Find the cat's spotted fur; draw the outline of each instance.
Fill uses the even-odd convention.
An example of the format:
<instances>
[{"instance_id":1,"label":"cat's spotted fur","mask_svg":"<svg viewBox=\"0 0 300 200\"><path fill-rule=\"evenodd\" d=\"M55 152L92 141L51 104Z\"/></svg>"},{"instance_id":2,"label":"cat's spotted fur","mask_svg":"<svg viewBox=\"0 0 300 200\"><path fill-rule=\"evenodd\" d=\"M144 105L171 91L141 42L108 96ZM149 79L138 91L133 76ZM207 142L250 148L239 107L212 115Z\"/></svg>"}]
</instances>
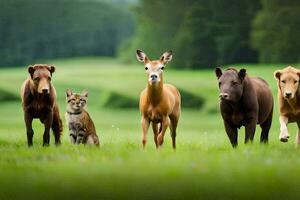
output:
<instances>
[{"instance_id":1,"label":"cat's spotted fur","mask_svg":"<svg viewBox=\"0 0 300 200\"><path fill-rule=\"evenodd\" d=\"M71 90L67 90L66 93L67 104L66 121L68 124L70 135L70 139L71 143L76 144L86 144L95 145L99 146L99 141L94 124L91 118L88 113L84 108L87 102L88 96L88 92L83 90L82 94L73 93Z\"/></svg>"}]
</instances>

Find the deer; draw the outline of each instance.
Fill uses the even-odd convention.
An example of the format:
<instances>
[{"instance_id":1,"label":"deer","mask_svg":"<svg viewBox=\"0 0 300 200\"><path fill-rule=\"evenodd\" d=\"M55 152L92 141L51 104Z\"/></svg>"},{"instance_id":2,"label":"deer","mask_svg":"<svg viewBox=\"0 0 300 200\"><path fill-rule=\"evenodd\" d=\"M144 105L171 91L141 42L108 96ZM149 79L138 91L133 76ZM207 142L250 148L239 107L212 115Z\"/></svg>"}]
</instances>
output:
<instances>
[{"instance_id":1,"label":"deer","mask_svg":"<svg viewBox=\"0 0 300 200\"><path fill-rule=\"evenodd\" d=\"M165 68L166 64L172 60L172 51L168 51L162 54L159 60L155 60L151 61L145 53L141 50L136 50L136 56L138 61L144 64L145 69L147 76L147 87L141 92L140 96L139 107L141 115L142 137L142 143L144 150L147 142L147 134L151 121L154 135L154 141L157 149L163 146L165 132L169 126L170 130L172 141L172 146L175 151L176 147L176 131L181 111L181 96L177 88L170 84L163 83L163 72Z\"/></svg>"}]
</instances>

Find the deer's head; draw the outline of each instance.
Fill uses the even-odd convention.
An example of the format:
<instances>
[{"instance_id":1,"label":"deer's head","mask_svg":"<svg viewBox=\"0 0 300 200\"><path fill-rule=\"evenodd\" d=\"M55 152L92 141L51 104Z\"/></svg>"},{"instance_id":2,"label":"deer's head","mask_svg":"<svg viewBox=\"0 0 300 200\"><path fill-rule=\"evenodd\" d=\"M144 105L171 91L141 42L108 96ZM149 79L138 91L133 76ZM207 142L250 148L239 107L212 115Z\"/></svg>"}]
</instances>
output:
<instances>
[{"instance_id":1,"label":"deer's head","mask_svg":"<svg viewBox=\"0 0 300 200\"><path fill-rule=\"evenodd\" d=\"M143 63L145 63L144 64L148 79L148 84L152 85L159 84L162 80L162 76L165 66L168 62L172 60L172 51L168 51L164 53L163 54L160 58L161 59L157 60L151 61L143 51L139 50L137 50L136 53L137 60Z\"/></svg>"}]
</instances>

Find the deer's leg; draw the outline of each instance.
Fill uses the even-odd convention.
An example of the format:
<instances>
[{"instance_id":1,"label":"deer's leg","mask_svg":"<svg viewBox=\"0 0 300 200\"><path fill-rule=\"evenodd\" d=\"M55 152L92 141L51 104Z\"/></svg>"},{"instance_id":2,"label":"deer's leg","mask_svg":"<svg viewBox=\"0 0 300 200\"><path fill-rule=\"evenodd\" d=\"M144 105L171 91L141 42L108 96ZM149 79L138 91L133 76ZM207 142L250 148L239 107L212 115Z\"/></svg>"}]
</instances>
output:
<instances>
[{"instance_id":1,"label":"deer's leg","mask_svg":"<svg viewBox=\"0 0 300 200\"><path fill-rule=\"evenodd\" d=\"M147 133L149 128L150 122L148 118L142 117L141 123L142 127L142 140L143 148L145 148L147 141Z\"/></svg>"},{"instance_id":2,"label":"deer's leg","mask_svg":"<svg viewBox=\"0 0 300 200\"><path fill-rule=\"evenodd\" d=\"M158 137L159 131L159 123L153 123L152 121L152 126L154 137L154 139L155 143L157 149L158 148L157 135Z\"/></svg>"},{"instance_id":3,"label":"deer's leg","mask_svg":"<svg viewBox=\"0 0 300 200\"><path fill-rule=\"evenodd\" d=\"M160 146L162 146L164 138L164 137L166 130L170 124L170 119L167 115L167 117L164 117L161 124L161 131L158 136L157 139L159 147Z\"/></svg>"},{"instance_id":4,"label":"deer's leg","mask_svg":"<svg viewBox=\"0 0 300 200\"><path fill-rule=\"evenodd\" d=\"M170 126L171 134L172 142L172 146L175 151L176 148L176 132L178 121L178 117L174 116L170 116L171 123Z\"/></svg>"},{"instance_id":5,"label":"deer's leg","mask_svg":"<svg viewBox=\"0 0 300 200\"><path fill-rule=\"evenodd\" d=\"M289 119L285 116L281 116L279 117L280 125L280 133L279 138L281 142L287 142L289 137L287 126L288 120Z\"/></svg>"}]
</instances>

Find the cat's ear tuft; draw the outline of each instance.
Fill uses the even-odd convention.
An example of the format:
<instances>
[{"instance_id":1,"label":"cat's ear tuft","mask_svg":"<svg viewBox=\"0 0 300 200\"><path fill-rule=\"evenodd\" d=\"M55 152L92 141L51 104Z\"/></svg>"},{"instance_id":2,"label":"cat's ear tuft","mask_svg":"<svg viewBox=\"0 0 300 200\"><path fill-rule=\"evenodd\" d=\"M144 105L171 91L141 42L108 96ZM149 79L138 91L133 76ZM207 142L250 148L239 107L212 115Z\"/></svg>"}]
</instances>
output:
<instances>
[{"instance_id":1,"label":"cat's ear tuft","mask_svg":"<svg viewBox=\"0 0 300 200\"><path fill-rule=\"evenodd\" d=\"M89 91L85 90L82 92L82 96L88 97L88 92Z\"/></svg>"},{"instance_id":2,"label":"cat's ear tuft","mask_svg":"<svg viewBox=\"0 0 300 200\"><path fill-rule=\"evenodd\" d=\"M72 91L69 89L67 89L66 92L66 96L69 97L73 95Z\"/></svg>"}]
</instances>

